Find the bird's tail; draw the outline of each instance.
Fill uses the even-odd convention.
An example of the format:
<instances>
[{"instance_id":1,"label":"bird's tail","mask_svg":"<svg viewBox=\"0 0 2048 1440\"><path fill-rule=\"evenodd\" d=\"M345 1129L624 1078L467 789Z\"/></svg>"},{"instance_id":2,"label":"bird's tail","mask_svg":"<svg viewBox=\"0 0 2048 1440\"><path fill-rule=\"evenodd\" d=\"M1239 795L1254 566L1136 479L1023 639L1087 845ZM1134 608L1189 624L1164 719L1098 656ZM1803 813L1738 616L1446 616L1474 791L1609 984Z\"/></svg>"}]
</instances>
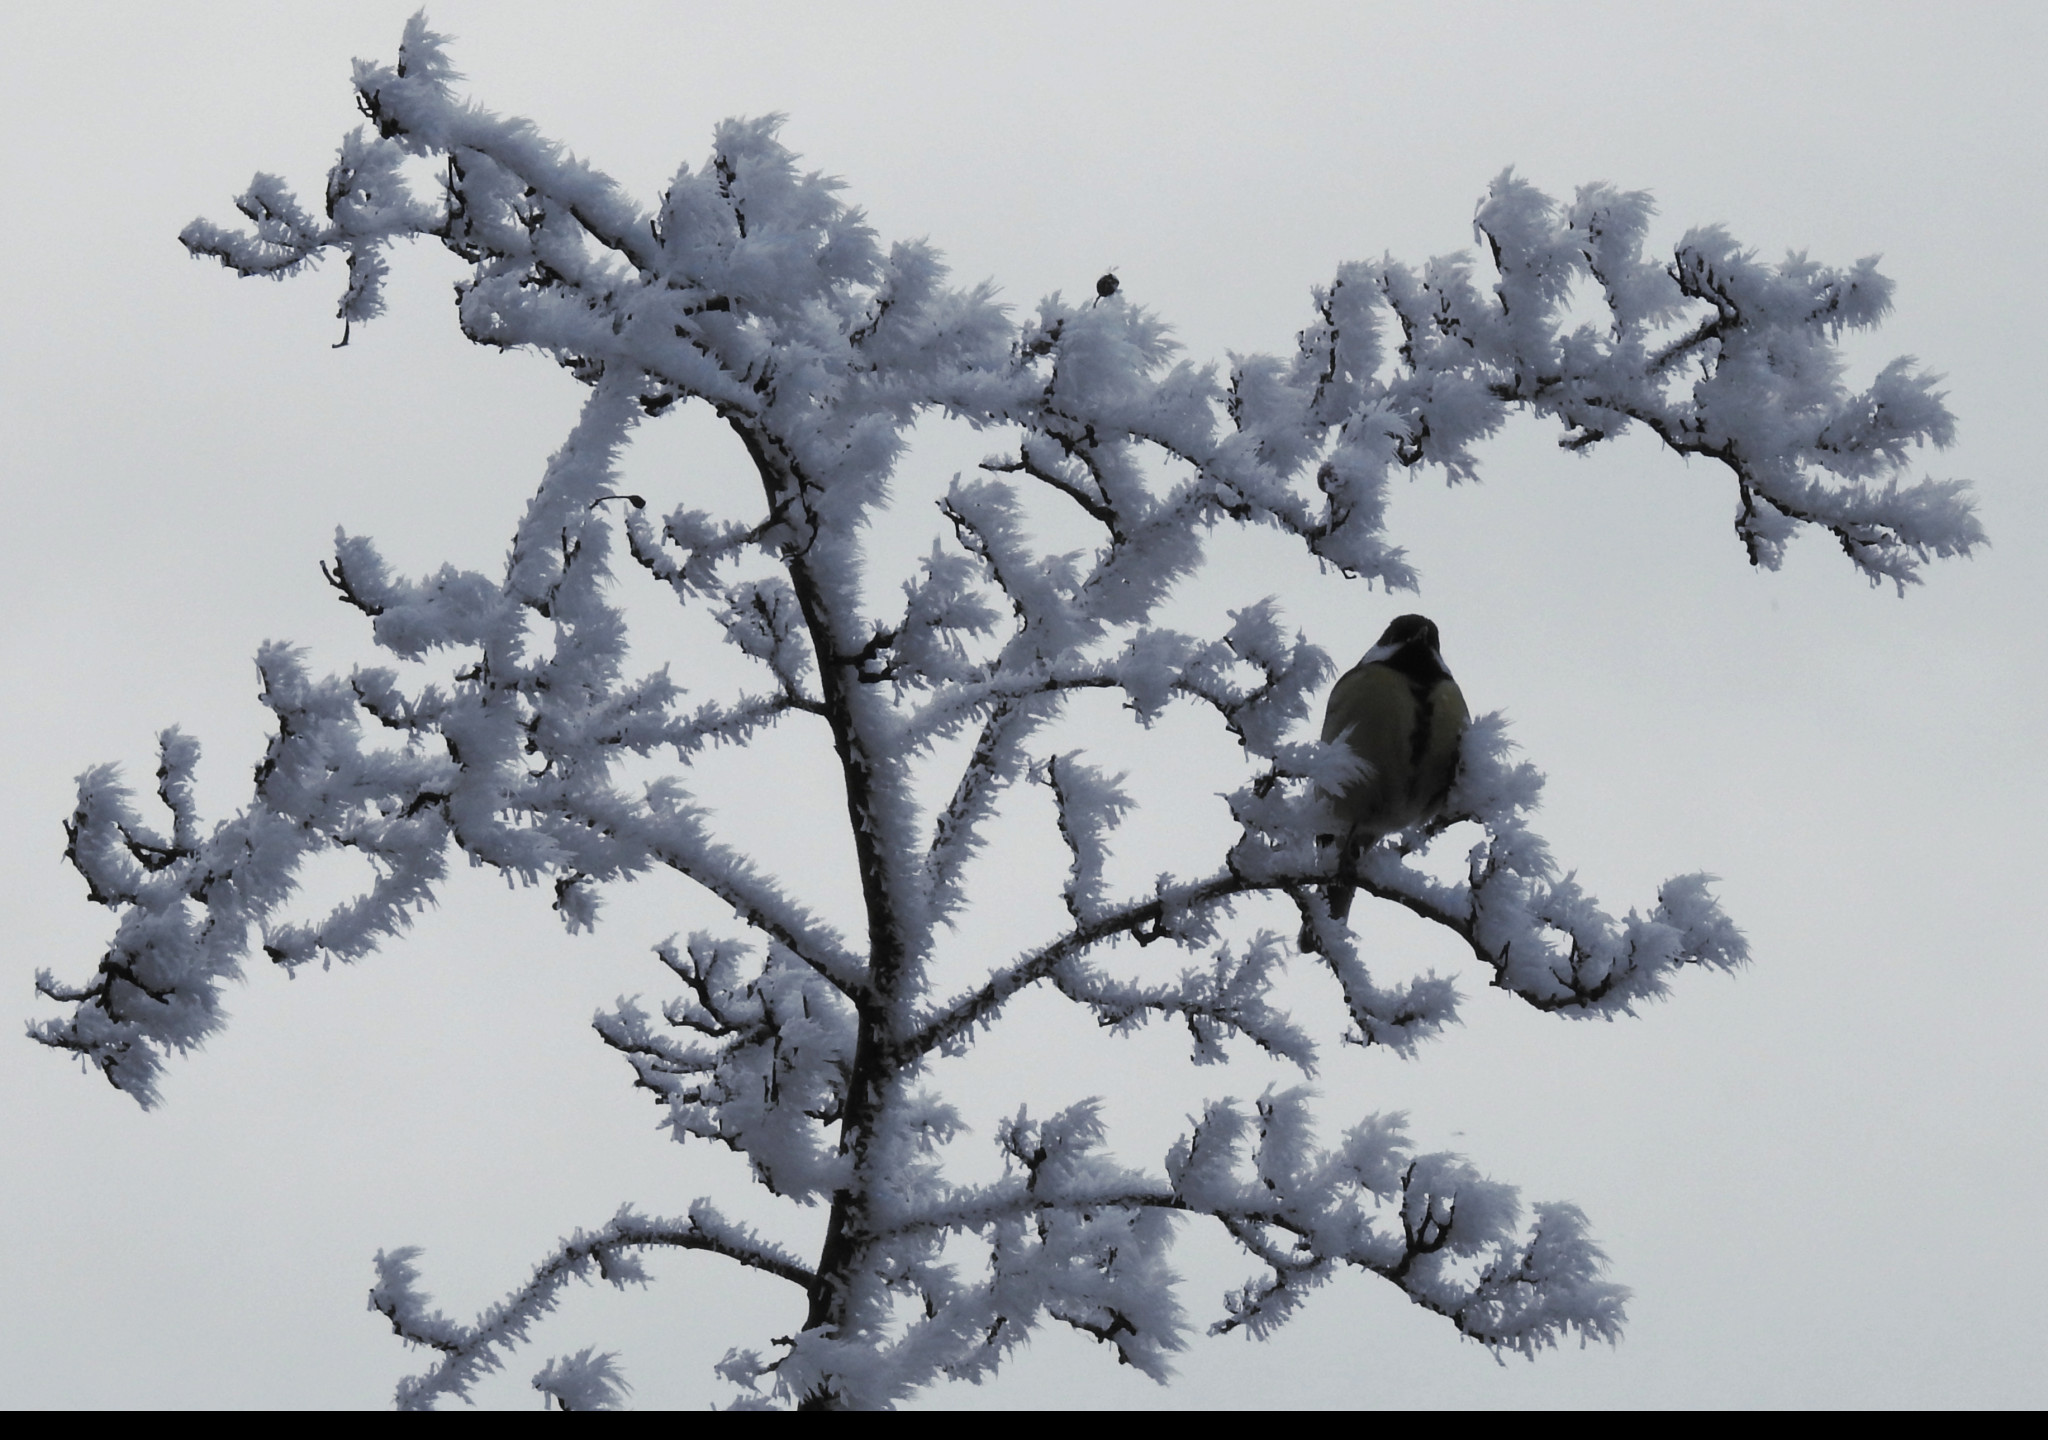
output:
<instances>
[{"instance_id":1,"label":"bird's tail","mask_svg":"<svg viewBox=\"0 0 2048 1440\"><path fill-rule=\"evenodd\" d=\"M1355 886L1347 883L1334 883L1324 888L1324 892L1331 918L1340 922L1347 921L1355 892Z\"/></svg>"},{"instance_id":2,"label":"bird's tail","mask_svg":"<svg viewBox=\"0 0 2048 1440\"><path fill-rule=\"evenodd\" d=\"M1339 880L1323 886L1323 893L1331 920L1340 923L1347 921L1357 887L1348 881ZM1378 841L1380 835L1355 832L1346 838L1339 866L1339 874L1354 873L1366 850ZM1305 920L1298 937L1299 948L1306 954L1315 948L1310 925ZM1317 835L1319 852L1337 841L1335 835Z\"/></svg>"}]
</instances>

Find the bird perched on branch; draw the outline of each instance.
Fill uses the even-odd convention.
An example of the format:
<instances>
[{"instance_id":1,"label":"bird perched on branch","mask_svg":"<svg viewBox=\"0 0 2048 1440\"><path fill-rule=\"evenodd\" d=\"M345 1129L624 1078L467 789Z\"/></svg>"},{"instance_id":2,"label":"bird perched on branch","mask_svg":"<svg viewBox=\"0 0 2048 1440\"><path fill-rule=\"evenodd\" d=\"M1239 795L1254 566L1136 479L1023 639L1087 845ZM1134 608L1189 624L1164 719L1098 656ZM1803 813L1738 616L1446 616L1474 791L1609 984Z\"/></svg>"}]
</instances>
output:
<instances>
[{"instance_id":1,"label":"bird perched on branch","mask_svg":"<svg viewBox=\"0 0 2048 1440\"><path fill-rule=\"evenodd\" d=\"M1396 618L1359 662L1334 684L1327 707L1321 740L1348 745L1364 766L1339 794L1323 793L1331 830L1318 835L1318 847L1339 845L1339 875L1349 875L1363 853L1381 838L1435 817L1443 808L1457 770L1461 739L1470 717L1461 691L1442 660L1438 629L1427 617L1411 614ZM1355 887L1341 879L1324 889L1332 919L1347 918Z\"/></svg>"}]
</instances>

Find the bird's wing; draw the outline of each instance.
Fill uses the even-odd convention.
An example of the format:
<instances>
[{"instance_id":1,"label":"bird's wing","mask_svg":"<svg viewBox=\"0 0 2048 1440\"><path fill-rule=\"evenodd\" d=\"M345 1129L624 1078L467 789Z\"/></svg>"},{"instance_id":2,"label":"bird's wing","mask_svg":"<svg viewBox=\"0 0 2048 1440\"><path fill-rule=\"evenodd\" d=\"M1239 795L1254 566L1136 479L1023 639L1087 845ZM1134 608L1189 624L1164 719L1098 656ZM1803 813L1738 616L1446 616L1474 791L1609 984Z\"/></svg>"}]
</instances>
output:
<instances>
[{"instance_id":1,"label":"bird's wing","mask_svg":"<svg viewBox=\"0 0 2048 1440\"><path fill-rule=\"evenodd\" d=\"M1433 815L1441 808L1456 775L1462 736L1470 721L1468 709L1461 690L1454 680L1446 678L1433 687L1430 698L1430 733L1421 758L1418 792L1425 816Z\"/></svg>"}]
</instances>

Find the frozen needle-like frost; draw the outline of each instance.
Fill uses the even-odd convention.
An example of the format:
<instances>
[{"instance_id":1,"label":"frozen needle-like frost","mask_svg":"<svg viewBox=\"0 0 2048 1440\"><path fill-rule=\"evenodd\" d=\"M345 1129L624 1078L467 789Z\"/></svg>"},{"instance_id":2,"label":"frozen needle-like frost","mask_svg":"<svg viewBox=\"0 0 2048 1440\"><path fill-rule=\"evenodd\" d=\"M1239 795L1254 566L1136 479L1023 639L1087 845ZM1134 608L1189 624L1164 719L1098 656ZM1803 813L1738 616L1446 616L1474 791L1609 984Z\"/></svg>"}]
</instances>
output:
<instances>
[{"instance_id":1,"label":"frozen needle-like frost","mask_svg":"<svg viewBox=\"0 0 2048 1440\"><path fill-rule=\"evenodd\" d=\"M1336 860L1315 845L1315 787L1340 785L1354 759L1307 737L1330 662L1266 601L1245 605L1220 636L1178 633L1154 618L1222 524L1273 527L1316 564L1395 590L1418 578L1385 529L1391 482L1421 465L1471 478L1476 444L1519 410L1557 421L1577 451L1637 425L1727 475L1749 560L1773 567L1800 526L1828 531L1861 574L1904 589L1930 557L1966 554L1983 541L1965 485L1907 473L1954 429L1932 377L1900 360L1859 393L1845 388L1836 340L1883 317L1892 289L1871 264L1765 263L1714 228L1650 255L1647 196L1594 185L1562 205L1504 173L1477 210L1481 254L1339 266L1287 356L1233 356L1222 371L1184 359L1163 321L1121 293L1009 312L987 286L954 288L928 245L882 245L861 214L778 142L774 118L721 124L710 156L647 207L530 126L457 99L443 40L414 18L394 66L359 61L355 86L369 125L346 137L319 207L260 174L237 204L249 227L188 226L184 243L243 275L289 276L330 252L345 257L344 325L376 318L392 241L430 237L469 263L456 318L471 340L546 354L589 390L581 418L543 472L501 569L395 576L368 539L340 534L327 578L396 658L448 668L415 689L384 667L321 679L285 644L258 657L275 728L246 808L209 829L193 810L194 741L164 732L153 823L110 765L82 775L66 853L116 931L87 981L37 980L68 1012L31 1028L149 1106L165 1065L221 1025L221 988L257 950L285 968L357 959L406 928L456 855L551 891L570 930L595 925L604 888L665 868L729 906L736 930L656 947L676 995L655 1009L625 998L594 1021L681 1140L743 1155L789 1234L823 1218L814 1261L698 1205L666 1221L629 1210L565 1240L524 1285L466 1324L429 1309L411 1249L380 1255L372 1305L435 1360L398 1391L403 1406L466 1395L578 1277L638 1283L650 1248L701 1249L793 1284L806 1311L787 1333L718 1363L745 1403L887 1406L944 1377L982 1378L1043 1323L1070 1325L1159 1380L1190 1335L1171 1259L1179 1227L1220 1225L1255 1266L1210 1327L1265 1336L1337 1273L1368 1272L1499 1353L1618 1335L1623 1300L1575 1208L1533 1206L1459 1157L1413 1152L1398 1117L1365 1116L1324 1149L1302 1089L1210 1104L1155 1170L1117 1159L1096 1104L1002 1124L1003 1177L977 1185L948 1178L964 1119L930 1089L934 1058L969 1047L1028 988L1049 986L1118 1033L1161 1019L1185 1028L1194 1060L1218 1063L1245 1041L1309 1074L1319 1061L1307 1028L1273 997L1289 966L1329 972L1353 1040L1408 1051L1457 1018L1454 978L1380 979L1321 899ZM1681 969L1740 964L1745 944L1699 874L1667 881L1649 911L1605 912L1528 825L1542 782L1492 714L1472 724L1448 812L1364 855L1358 888L1439 925L1488 983L1544 1011L1613 1017L1666 992ZM1110 692L1141 725L1188 704L1237 742L1247 777L1227 796L1236 832L1203 872L1124 888L1132 795L1048 732L1079 692ZM799 726L837 761L841 789L817 797L817 824L849 824L866 908L860 934L836 930L764 858L738 853L690 791L693 766L778 726ZM1070 860L1058 927L1013 937L958 989L933 979L937 937L971 905L973 865L1008 800L1043 784ZM613 468L634 427L685 403L708 405L746 453L761 489L738 522L685 506L657 519ZM947 488L913 573L867 587L868 545L914 423L934 414L986 431L994 453ZM756 672L745 693L690 697L668 669L628 669L626 594L643 572L652 595L705 616ZM375 873L363 894L308 924L278 918L304 859L332 846L356 850ZM615 1358L589 1349L550 1362L532 1382L567 1409L614 1404L626 1391ZM1047 502L1090 531L1089 544L1048 554L1027 519ZM1417 861L1449 832L1470 837L1465 879L1445 883ZM1279 933L1235 921L1263 896L1285 907ZM1573 294L1600 296L1600 322L1565 328Z\"/></svg>"}]
</instances>

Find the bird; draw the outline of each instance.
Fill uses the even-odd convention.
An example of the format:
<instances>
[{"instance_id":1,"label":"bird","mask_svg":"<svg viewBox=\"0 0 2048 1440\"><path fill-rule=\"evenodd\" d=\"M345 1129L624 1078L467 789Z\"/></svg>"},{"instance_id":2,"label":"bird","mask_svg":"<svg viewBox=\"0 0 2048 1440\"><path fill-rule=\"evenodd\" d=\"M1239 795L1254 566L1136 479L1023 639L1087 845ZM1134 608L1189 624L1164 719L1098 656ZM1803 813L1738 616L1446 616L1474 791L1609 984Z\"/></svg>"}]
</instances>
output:
<instances>
[{"instance_id":1,"label":"bird","mask_svg":"<svg viewBox=\"0 0 2048 1440\"><path fill-rule=\"evenodd\" d=\"M1323 743L1345 743L1365 767L1337 793L1321 792L1330 830L1317 836L1319 849L1340 844L1339 875L1348 875L1364 852L1385 836L1433 819L1442 811L1458 768L1461 742L1470 717L1462 692L1442 660L1438 627L1425 616L1410 614L1394 618L1371 649L1332 688L1322 729ZM1356 886L1341 879L1324 887L1331 918L1346 920ZM1304 924L1301 944L1309 949L1310 929Z\"/></svg>"}]
</instances>

